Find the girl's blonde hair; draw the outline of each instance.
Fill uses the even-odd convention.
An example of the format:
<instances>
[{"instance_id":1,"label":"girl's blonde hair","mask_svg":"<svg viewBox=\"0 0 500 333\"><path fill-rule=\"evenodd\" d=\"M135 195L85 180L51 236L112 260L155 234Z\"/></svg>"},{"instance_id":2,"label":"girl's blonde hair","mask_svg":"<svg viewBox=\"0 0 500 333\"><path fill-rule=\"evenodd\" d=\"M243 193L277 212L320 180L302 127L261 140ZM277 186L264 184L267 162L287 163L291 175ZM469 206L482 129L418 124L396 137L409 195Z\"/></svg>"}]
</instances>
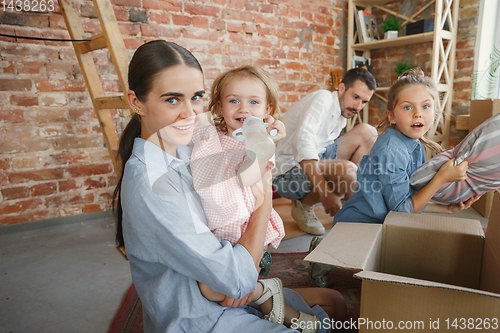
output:
<instances>
[{"instance_id":1,"label":"girl's blonde hair","mask_svg":"<svg viewBox=\"0 0 500 333\"><path fill-rule=\"evenodd\" d=\"M415 68L405 71L391 86L388 92L387 109L393 113L396 105L403 89L411 85L422 85L427 88L427 90L433 98L435 107L434 106L435 119L440 111L436 109L438 98L438 91L435 82L430 77L426 77L420 68ZM440 153L445 151L443 147L433 140L423 137L419 139L425 147L431 150L435 153ZM387 113L383 120L378 124L377 129L379 134L385 133L387 128L395 128L395 125L390 123Z\"/></svg>"},{"instance_id":2,"label":"girl's blonde hair","mask_svg":"<svg viewBox=\"0 0 500 333\"><path fill-rule=\"evenodd\" d=\"M261 81L266 90L267 105L271 105L271 109L269 115L273 116L276 112L280 114L279 95L279 90L277 82L265 71L257 67L250 65L245 65L223 73L216 78L211 89L211 100L209 104L208 109L213 115L215 126L223 133L227 133L227 126L222 113L221 106L222 93L224 89L231 80L235 78L253 78Z\"/></svg>"}]
</instances>

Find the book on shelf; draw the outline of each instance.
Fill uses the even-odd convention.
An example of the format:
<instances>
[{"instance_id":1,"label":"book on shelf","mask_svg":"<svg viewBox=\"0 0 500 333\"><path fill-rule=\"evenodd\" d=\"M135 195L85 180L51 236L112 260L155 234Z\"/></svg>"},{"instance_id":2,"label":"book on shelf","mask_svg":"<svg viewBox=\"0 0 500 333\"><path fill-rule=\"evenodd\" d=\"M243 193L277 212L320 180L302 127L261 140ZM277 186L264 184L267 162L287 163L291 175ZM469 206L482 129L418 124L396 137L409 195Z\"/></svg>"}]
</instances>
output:
<instances>
[{"instance_id":1,"label":"book on shelf","mask_svg":"<svg viewBox=\"0 0 500 333\"><path fill-rule=\"evenodd\" d=\"M360 43L365 43L373 41L380 40L380 36L378 30L377 21L376 17L372 14L362 10L359 10L355 16L358 33Z\"/></svg>"}]
</instances>

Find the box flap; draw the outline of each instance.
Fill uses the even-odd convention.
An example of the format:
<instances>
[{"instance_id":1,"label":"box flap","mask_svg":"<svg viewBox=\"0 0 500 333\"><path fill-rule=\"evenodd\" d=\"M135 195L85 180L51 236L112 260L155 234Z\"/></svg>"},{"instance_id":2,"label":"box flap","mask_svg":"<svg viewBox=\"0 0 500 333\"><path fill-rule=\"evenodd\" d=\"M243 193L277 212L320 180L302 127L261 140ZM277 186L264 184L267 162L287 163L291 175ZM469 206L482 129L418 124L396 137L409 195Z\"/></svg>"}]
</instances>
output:
<instances>
[{"instance_id":1,"label":"box flap","mask_svg":"<svg viewBox=\"0 0 500 333\"><path fill-rule=\"evenodd\" d=\"M493 203L487 227L483 258L480 288L483 290L500 293L500 193L497 189L494 194Z\"/></svg>"},{"instance_id":2,"label":"box flap","mask_svg":"<svg viewBox=\"0 0 500 333\"><path fill-rule=\"evenodd\" d=\"M382 225L378 224L356 223L347 223L339 222L332 228L322 241L311 253L306 256L304 260L314 262L351 269L362 270L378 270L380 255L380 248Z\"/></svg>"},{"instance_id":3,"label":"box flap","mask_svg":"<svg viewBox=\"0 0 500 333\"><path fill-rule=\"evenodd\" d=\"M381 265L380 272L472 288L479 288L481 266L484 244L484 235L482 227L479 221L460 218L438 216L434 215L391 212L386 217L383 227L383 235Z\"/></svg>"},{"instance_id":4,"label":"box flap","mask_svg":"<svg viewBox=\"0 0 500 333\"><path fill-rule=\"evenodd\" d=\"M495 298L500 298L500 294L495 293L472 288L468 288L454 285L413 278L405 277L396 275L377 272L369 271L362 271L353 275L357 278L364 280L378 281L382 282L400 284L412 285L433 288L438 288L442 289L455 290L474 294L487 296Z\"/></svg>"}]
</instances>

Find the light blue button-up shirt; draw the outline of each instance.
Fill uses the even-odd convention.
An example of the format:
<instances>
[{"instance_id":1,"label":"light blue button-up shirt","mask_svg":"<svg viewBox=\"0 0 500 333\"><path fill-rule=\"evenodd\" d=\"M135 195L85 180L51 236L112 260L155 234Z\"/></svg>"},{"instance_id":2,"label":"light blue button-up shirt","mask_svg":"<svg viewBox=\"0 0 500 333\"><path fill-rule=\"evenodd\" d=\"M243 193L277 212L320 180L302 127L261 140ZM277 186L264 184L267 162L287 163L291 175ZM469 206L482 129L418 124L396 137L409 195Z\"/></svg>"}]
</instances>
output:
<instances>
[{"instance_id":1,"label":"light blue button-up shirt","mask_svg":"<svg viewBox=\"0 0 500 333\"><path fill-rule=\"evenodd\" d=\"M233 248L229 242L219 242L206 226L204 213L197 195L192 189L192 178L189 171L190 147L178 147L179 158L172 157L155 145L137 137L134 143L133 153L125 167L121 193L121 202L123 210L123 227L127 255L130 261L131 272L134 283L143 304L145 332L152 332L200 332L236 332L240 326L250 325L233 318L245 317L245 308L225 308L214 302L210 302L201 295L197 281L207 284L215 291L239 299L254 289L258 276L252 257L244 247L238 244ZM274 325L253 315L249 315L252 320Z\"/></svg>"},{"instance_id":2,"label":"light blue button-up shirt","mask_svg":"<svg viewBox=\"0 0 500 333\"><path fill-rule=\"evenodd\" d=\"M386 133L379 136L369 154L363 157L358 168L357 177L357 187L353 196L334 217L334 222L360 222L383 223L385 218L389 211L409 212L414 213L413 203L411 197L416 191L409 183L410 175L425 162L425 148L421 142L414 140L395 130L388 128Z\"/></svg>"}]
</instances>

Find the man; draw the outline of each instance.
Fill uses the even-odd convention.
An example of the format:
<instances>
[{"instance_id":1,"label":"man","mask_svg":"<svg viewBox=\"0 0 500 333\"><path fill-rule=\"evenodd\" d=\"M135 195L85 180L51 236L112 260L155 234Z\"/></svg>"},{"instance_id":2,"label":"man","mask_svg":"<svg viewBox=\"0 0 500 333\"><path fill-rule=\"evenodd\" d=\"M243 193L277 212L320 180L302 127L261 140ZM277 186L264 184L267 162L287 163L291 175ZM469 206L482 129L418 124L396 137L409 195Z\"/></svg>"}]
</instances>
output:
<instances>
[{"instance_id":1,"label":"man","mask_svg":"<svg viewBox=\"0 0 500 333\"><path fill-rule=\"evenodd\" d=\"M313 206L318 203L322 204L328 214L332 216L339 211L342 206L340 198L349 199L356 188L356 175L357 167L363 155L368 154L377 137L377 129L367 124L359 124L336 140L346 125L346 120L356 115L369 102L376 88L376 78L365 69L355 68L347 72L339 85L338 91L317 90L301 99L286 112L282 120L286 127L287 137L278 143L276 153L276 166L273 183L277 192L282 196L293 200L292 215L302 231L317 235L324 235L325 229L314 213Z\"/></svg>"}]
</instances>

